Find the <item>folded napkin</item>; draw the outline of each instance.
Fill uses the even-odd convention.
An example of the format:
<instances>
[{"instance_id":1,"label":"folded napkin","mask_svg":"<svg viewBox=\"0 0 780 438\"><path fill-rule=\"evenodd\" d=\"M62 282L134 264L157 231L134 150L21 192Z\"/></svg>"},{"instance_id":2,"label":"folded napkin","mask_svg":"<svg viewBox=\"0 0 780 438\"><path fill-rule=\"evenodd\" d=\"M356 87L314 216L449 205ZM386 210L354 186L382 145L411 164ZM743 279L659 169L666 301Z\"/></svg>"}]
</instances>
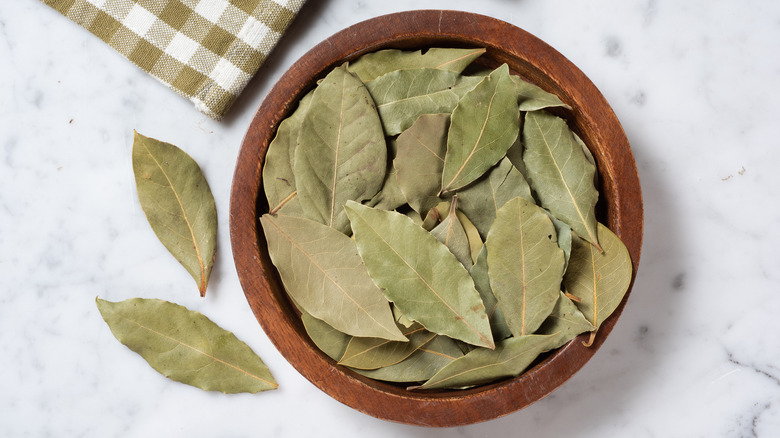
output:
<instances>
[{"instance_id":1,"label":"folded napkin","mask_svg":"<svg viewBox=\"0 0 780 438\"><path fill-rule=\"evenodd\" d=\"M300 9L305 0L42 0L47 4L100 38L128 59L175 91L191 100L200 111L217 120L223 116L258 69Z\"/></svg>"}]
</instances>

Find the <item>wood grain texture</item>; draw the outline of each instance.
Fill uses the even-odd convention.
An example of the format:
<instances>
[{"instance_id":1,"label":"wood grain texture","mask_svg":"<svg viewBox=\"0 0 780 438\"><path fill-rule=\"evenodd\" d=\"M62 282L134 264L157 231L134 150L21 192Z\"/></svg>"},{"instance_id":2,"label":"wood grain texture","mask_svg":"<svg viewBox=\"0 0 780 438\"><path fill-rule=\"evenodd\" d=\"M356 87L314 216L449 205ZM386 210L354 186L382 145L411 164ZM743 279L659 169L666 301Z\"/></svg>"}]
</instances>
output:
<instances>
[{"instance_id":1,"label":"wood grain texture","mask_svg":"<svg viewBox=\"0 0 780 438\"><path fill-rule=\"evenodd\" d=\"M297 101L334 67L365 53L387 48L413 50L431 47L483 47L488 50L477 62L492 69L506 62L513 72L559 97L573 109L557 111L589 146L598 163L600 199L597 208L598 219L609 226L625 243L633 263L633 283L640 257L643 229L642 197L635 161L620 123L604 97L581 71L554 49L525 31L499 20L466 12L426 10L405 12L378 17L355 25L334 35L313 48L290 68L268 94L255 115L239 152L231 193L230 230L236 269L249 304L266 333L285 358L305 377L335 399L362 412L387 420L425 426L455 426L475 423L503 416L529 405L542 398L565 382L593 356L614 326L630 294L630 289L620 306L602 325L594 343L589 349L575 341L537 360L528 371L517 377L463 391L409 391L400 386L368 379L337 365L310 341L298 315L286 296L277 273L268 256L258 217L269 209L261 188L261 176L264 155L279 123L293 111Z\"/></svg>"}]
</instances>

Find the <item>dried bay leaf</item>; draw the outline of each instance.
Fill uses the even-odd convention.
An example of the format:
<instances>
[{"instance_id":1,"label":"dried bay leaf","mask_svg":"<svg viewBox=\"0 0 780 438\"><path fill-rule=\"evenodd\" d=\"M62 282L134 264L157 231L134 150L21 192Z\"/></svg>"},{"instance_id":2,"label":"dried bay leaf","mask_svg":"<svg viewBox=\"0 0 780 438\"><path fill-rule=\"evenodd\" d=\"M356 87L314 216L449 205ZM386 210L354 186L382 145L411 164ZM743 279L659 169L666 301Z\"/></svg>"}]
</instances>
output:
<instances>
[{"instance_id":1,"label":"dried bay leaf","mask_svg":"<svg viewBox=\"0 0 780 438\"><path fill-rule=\"evenodd\" d=\"M385 295L410 319L417 321L430 331L457 339L479 346L493 348L494 344L484 306L471 278L465 268L445 246L403 214L374 209L349 201L346 206L359 252L371 277L378 286L384 289Z\"/></svg>"},{"instance_id":2,"label":"dried bay leaf","mask_svg":"<svg viewBox=\"0 0 780 438\"><path fill-rule=\"evenodd\" d=\"M335 329L323 321L316 318L302 310L301 317L306 332L318 348L335 361L339 360L343 354L351 338L352 337Z\"/></svg>"},{"instance_id":3,"label":"dried bay leaf","mask_svg":"<svg viewBox=\"0 0 780 438\"><path fill-rule=\"evenodd\" d=\"M565 104L554 94L546 92L541 88L524 80L518 76L512 75L511 77L516 87L516 92L518 97L519 107L520 111L534 111L551 107L563 107L571 110L571 107Z\"/></svg>"},{"instance_id":4,"label":"dried bay leaf","mask_svg":"<svg viewBox=\"0 0 780 438\"><path fill-rule=\"evenodd\" d=\"M293 114L282 121L279 126L274 140L270 143L266 153L262 176L264 189L268 203L270 212L274 214L279 211L287 215L302 216L303 212L298 199L293 166L296 148L302 120L310 104L313 92L312 90L302 98Z\"/></svg>"},{"instance_id":5,"label":"dried bay leaf","mask_svg":"<svg viewBox=\"0 0 780 438\"><path fill-rule=\"evenodd\" d=\"M302 309L340 331L353 336L375 337L401 341L407 340L396 326L389 304L366 270L353 240L334 229L307 219L281 215L273 216L266 214L260 220L268 244L269 254L278 271L288 293Z\"/></svg>"},{"instance_id":6,"label":"dried bay leaf","mask_svg":"<svg viewBox=\"0 0 780 438\"><path fill-rule=\"evenodd\" d=\"M409 329L415 322L411 320L402 313L396 306L392 306L393 314L395 319L397 323Z\"/></svg>"},{"instance_id":7,"label":"dried bay leaf","mask_svg":"<svg viewBox=\"0 0 780 438\"><path fill-rule=\"evenodd\" d=\"M554 216L568 224L581 237L600 248L596 230L595 206L598 199L598 192L593 184L596 168L588 160L564 120L543 111L526 112L523 136L525 147L523 158L527 171L528 182L536 194L542 207L550 211Z\"/></svg>"},{"instance_id":8,"label":"dried bay leaf","mask_svg":"<svg viewBox=\"0 0 780 438\"><path fill-rule=\"evenodd\" d=\"M470 270L470 274L481 297L486 309L489 319L492 332L495 340L501 340L510 337L512 334L507 324L497 300L491 288L487 262L487 248L483 245L474 264Z\"/></svg>"},{"instance_id":9,"label":"dried bay leaf","mask_svg":"<svg viewBox=\"0 0 780 438\"><path fill-rule=\"evenodd\" d=\"M450 113L463 95L472 89L480 82L482 78L462 77L456 72L432 69L416 69L412 70L398 70L387 74L365 84L376 104L386 135L391 136L399 134L408 128L423 114Z\"/></svg>"},{"instance_id":10,"label":"dried bay leaf","mask_svg":"<svg viewBox=\"0 0 780 438\"><path fill-rule=\"evenodd\" d=\"M441 188L441 172L443 168L449 124L449 115L445 114L421 115L411 127L397 137L398 153L394 160L394 165L398 185L410 206L421 215L425 214L439 203L438 193Z\"/></svg>"},{"instance_id":11,"label":"dried bay leaf","mask_svg":"<svg viewBox=\"0 0 780 438\"><path fill-rule=\"evenodd\" d=\"M174 145L149 138L135 132L132 154L132 159L139 201L151 227L159 239L172 255L181 262L197 283L201 296L205 294L216 252L217 214L214 199L207 182L198 164L186 153Z\"/></svg>"},{"instance_id":12,"label":"dried bay leaf","mask_svg":"<svg viewBox=\"0 0 780 438\"><path fill-rule=\"evenodd\" d=\"M402 206L407 203L406 198L398 184L396 176L396 171L393 165L393 161L397 154L397 139L387 139L388 152L387 167L387 172L381 189L366 205L379 209L390 210L394 210Z\"/></svg>"},{"instance_id":13,"label":"dried bay leaf","mask_svg":"<svg viewBox=\"0 0 780 438\"><path fill-rule=\"evenodd\" d=\"M432 230L441 222L442 218L439 208L431 208L428 212L423 221L421 225L422 228L429 232ZM448 202L445 201L441 203L448 205Z\"/></svg>"},{"instance_id":14,"label":"dried bay leaf","mask_svg":"<svg viewBox=\"0 0 780 438\"><path fill-rule=\"evenodd\" d=\"M518 138L512 146L508 149L506 156L511 162L518 171L526 178L527 172L524 162L522 158L524 150L524 146L522 140L522 135L519 135ZM520 118L521 124L520 132L522 133L523 125L524 118Z\"/></svg>"},{"instance_id":15,"label":"dried bay leaf","mask_svg":"<svg viewBox=\"0 0 780 438\"><path fill-rule=\"evenodd\" d=\"M224 393L257 392L274 389L278 386L267 367L251 348L198 312L191 311L179 305L156 299L135 298L120 302L110 302L97 298L96 304L103 318L119 341L141 356L156 370L170 379L210 391L219 391Z\"/></svg>"},{"instance_id":16,"label":"dried bay leaf","mask_svg":"<svg viewBox=\"0 0 780 438\"><path fill-rule=\"evenodd\" d=\"M464 212L480 231L480 235L485 238L495 218L497 211L509 200L519 196L534 202L530 187L523 176L512 164L508 158L504 158L485 175L474 183L458 191L459 203L460 210Z\"/></svg>"},{"instance_id":17,"label":"dried bay leaf","mask_svg":"<svg viewBox=\"0 0 780 438\"><path fill-rule=\"evenodd\" d=\"M395 49L383 50L363 55L349 65L349 71L358 76L363 82L368 82L390 72L401 70L427 68L452 71L460 73L474 60L485 52L485 48L471 49L437 48L430 48L424 52L420 51L403 51Z\"/></svg>"},{"instance_id":18,"label":"dried bay leaf","mask_svg":"<svg viewBox=\"0 0 780 438\"><path fill-rule=\"evenodd\" d=\"M553 223L556 231L556 241L558 245L564 252L564 273L567 269L570 258L572 243L572 230L570 226L564 222L556 218L551 214L549 212L545 211Z\"/></svg>"},{"instance_id":19,"label":"dried bay leaf","mask_svg":"<svg viewBox=\"0 0 780 438\"><path fill-rule=\"evenodd\" d=\"M294 169L299 199L306 217L325 224L345 233L349 233L349 223L343 208L345 200L363 201L371 199L380 189L385 179L387 148L380 120L371 97L361 81L352 75L343 66L336 68L324 78L315 90L309 108L302 122L295 155Z\"/></svg>"},{"instance_id":20,"label":"dried bay leaf","mask_svg":"<svg viewBox=\"0 0 780 438\"><path fill-rule=\"evenodd\" d=\"M477 179L504 156L509 148L516 140L519 130L519 113L517 100L514 91L514 84L509 76L508 66L504 64L486 77L463 97L453 111L447 141L447 149L442 176L442 193L452 192L469 184Z\"/></svg>"},{"instance_id":21,"label":"dried bay leaf","mask_svg":"<svg viewBox=\"0 0 780 438\"><path fill-rule=\"evenodd\" d=\"M464 356L451 362L420 387L424 389L443 388L458 388L486 383L500 378L517 376L521 373L543 352L549 350L551 336L539 335L528 335L517 337L512 337L497 343L494 350L479 348L472 350Z\"/></svg>"},{"instance_id":22,"label":"dried bay leaf","mask_svg":"<svg viewBox=\"0 0 780 438\"><path fill-rule=\"evenodd\" d=\"M583 151L583 152L590 163L596 167L595 159L592 153L584 142L576 133L572 132L576 142L579 144ZM594 174L594 187L598 187L599 183L598 178L598 170Z\"/></svg>"},{"instance_id":23,"label":"dried bay leaf","mask_svg":"<svg viewBox=\"0 0 780 438\"><path fill-rule=\"evenodd\" d=\"M457 196L455 196L451 202L450 208L449 212L442 222L433 229L431 233L436 239L447 247L463 265L468 270L473 265L473 261L471 257L471 248L469 243L469 239L461 222L457 214Z\"/></svg>"},{"instance_id":24,"label":"dried bay leaf","mask_svg":"<svg viewBox=\"0 0 780 438\"><path fill-rule=\"evenodd\" d=\"M428 380L451 361L463 356L463 353L453 340L444 336L435 336L435 337L415 351L412 355L397 364L373 370L366 370L354 369L358 374L378 380L393 382L422 382Z\"/></svg>"},{"instance_id":25,"label":"dried bay leaf","mask_svg":"<svg viewBox=\"0 0 780 438\"><path fill-rule=\"evenodd\" d=\"M515 336L522 336L534 333L551 312L557 300L563 275L564 255L555 240L555 228L543 209L523 198L517 196L500 208L486 240L487 258L491 288L498 301L507 324Z\"/></svg>"},{"instance_id":26,"label":"dried bay leaf","mask_svg":"<svg viewBox=\"0 0 780 438\"><path fill-rule=\"evenodd\" d=\"M376 369L393 365L407 358L423 345L431 340L437 334L427 331L417 323L401 331L408 338L408 342L390 341L385 339L353 337L349 342L343 354L338 363L356 369Z\"/></svg>"},{"instance_id":27,"label":"dried bay leaf","mask_svg":"<svg viewBox=\"0 0 780 438\"><path fill-rule=\"evenodd\" d=\"M556 349L567 343L579 334L590 331L595 329L577 308L574 302L570 299L562 292L560 292L559 298L549 317L543 323L537 332L539 334L545 334L554 335L550 342L549 349Z\"/></svg>"},{"instance_id":28,"label":"dried bay leaf","mask_svg":"<svg viewBox=\"0 0 780 438\"><path fill-rule=\"evenodd\" d=\"M602 247L603 253L588 243L578 238L573 239L571 256L568 269L564 277L564 284L568 292L580 299L577 306L590 323L597 328L618 307L630 284L632 276L632 264L630 256L625 246L616 235L605 226L598 223L598 237Z\"/></svg>"},{"instance_id":29,"label":"dried bay leaf","mask_svg":"<svg viewBox=\"0 0 780 438\"><path fill-rule=\"evenodd\" d=\"M476 263L478 257L483 247L483 243L482 238L477 228L463 212L458 209L456 211L457 217L463 227L467 237L471 255L472 263Z\"/></svg>"}]
</instances>

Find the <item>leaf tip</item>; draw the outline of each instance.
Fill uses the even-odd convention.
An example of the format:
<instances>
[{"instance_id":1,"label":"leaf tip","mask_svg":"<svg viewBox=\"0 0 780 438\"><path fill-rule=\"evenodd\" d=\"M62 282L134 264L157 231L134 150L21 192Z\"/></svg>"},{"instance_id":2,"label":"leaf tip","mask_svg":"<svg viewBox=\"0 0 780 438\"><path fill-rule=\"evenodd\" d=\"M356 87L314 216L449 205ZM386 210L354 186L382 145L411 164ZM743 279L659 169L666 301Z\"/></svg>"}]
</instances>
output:
<instances>
[{"instance_id":1,"label":"leaf tip","mask_svg":"<svg viewBox=\"0 0 780 438\"><path fill-rule=\"evenodd\" d=\"M98 309L101 313L102 314L103 313L103 309L109 302L100 298L101 297L96 296L95 299L95 303Z\"/></svg>"}]
</instances>

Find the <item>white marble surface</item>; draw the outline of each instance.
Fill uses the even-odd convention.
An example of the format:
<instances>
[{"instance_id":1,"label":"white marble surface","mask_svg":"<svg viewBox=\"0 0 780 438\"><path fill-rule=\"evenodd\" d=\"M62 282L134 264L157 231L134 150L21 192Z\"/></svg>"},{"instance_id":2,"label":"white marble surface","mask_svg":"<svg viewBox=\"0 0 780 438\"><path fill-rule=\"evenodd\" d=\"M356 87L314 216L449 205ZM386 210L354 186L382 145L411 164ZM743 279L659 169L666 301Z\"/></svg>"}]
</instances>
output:
<instances>
[{"instance_id":1,"label":"white marble surface","mask_svg":"<svg viewBox=\"0 0 780 438\"><path fill-rule=\"evenodd\" d=\"M441 0L424 2L425 7L468 10L504 19L544 39L580 67L602 91L622 122L637 160L645 204L645 240L638 278L626 310L606 344L581 372L546 399L507 417L454 430L426 429L376 420L334 401L299 375L272 346L246 304L233 264L228 233L229 192L237 151L254 111L271 85L291 63L319 41L346 26L377 15L423 6L419 1L312 0L226 120L217 124L194 110L190 104L130 64L101 41L36 0L0 2L0 362L0 434L4 436L182 436L387 437L404 436L665 437L780 437L780 256L780 171L780 92L780 3L771 1L639 0L574 2L542 0ZM242 339L264 358L280 384L279 390L250 396L208 393L165 379L112 337L93 304L96 295L113 301L137 296L167 299L201 311ZM189 276L155 239L137 203L130 159L132 129L181 146L200 163L212 187L219 212L219 255L206 299L200 299Z\"/></svg>"}]
</instances>

